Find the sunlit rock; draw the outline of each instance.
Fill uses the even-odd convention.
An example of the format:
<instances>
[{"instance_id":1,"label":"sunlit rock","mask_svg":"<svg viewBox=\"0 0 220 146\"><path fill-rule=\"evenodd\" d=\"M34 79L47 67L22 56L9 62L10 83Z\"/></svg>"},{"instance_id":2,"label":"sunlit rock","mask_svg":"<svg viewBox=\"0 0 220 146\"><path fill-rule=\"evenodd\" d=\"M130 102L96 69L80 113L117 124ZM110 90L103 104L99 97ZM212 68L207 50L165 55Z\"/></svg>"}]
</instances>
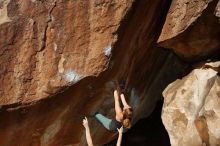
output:
<instances>
[{"instance_id":1,"label":"sunlit rock","mask_svg":"<svg viewBox=\"0 0 220 146\"><path fill-rule=\"evenodd\" d=\"M165 126L168 132L172 146L204 146L202 145L211 146L216 146L220 144L220 82L220 78L217 74L219 69L220 62L213 63L208 63L215 68L208 67L204 67L195 69L188 75L181 79L179 79L172 83L165 89L163 93L164 99L164 103L162 113L162 119Z\"/></svg>"}]
</instances>

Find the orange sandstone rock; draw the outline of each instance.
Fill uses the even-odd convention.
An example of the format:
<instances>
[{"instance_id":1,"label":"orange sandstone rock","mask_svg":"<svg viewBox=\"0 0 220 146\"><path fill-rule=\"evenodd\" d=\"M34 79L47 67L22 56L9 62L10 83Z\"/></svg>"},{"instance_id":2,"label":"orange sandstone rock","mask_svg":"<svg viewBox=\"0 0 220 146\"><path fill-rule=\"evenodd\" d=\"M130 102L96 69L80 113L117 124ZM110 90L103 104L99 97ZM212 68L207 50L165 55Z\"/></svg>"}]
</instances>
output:
<instances>
[{"instance_id":1,"label":"orange sandstone rock","mask_svg":"<svg viewBox=\"0 0 220 146\"><path fill-rule=\"evenodd\" d=\"M206 57L209 55L215 55L219 52L220 44L220 38L219 36L220 32L219 13L219 4L217 5L218 1L216 0L173 0L172 3L160 36L158 40L159 45L163 47L171 49L177 54L184 59L188 61L193 61L202 57Z\"/></svg>"},{"instance_id":2,"label":"orange sandstone rock","mask_svg":"<svg viewBox=\"0 0 220 146\"><path fill-rule=\"evenodd\" d=\"M106 115L111 118L114 118L114 105L113 97L114 81L125 82L126 91L125 93L128 100L134 109L134 123L142 117L148 116L151 112L163 89L170 81L175 79L181 72L185 70L185 64L179 62L175 56L155 46L160 27L162 27L163 19L168 8L168 4L167 0L145 0L141 1L125 0L20 0L14 1L10 0L5 0L0 2L0 111L0 146L74 146L78 145L82 146L86 145L84 129L82 125L82 117L87 116L90 123L93 140L96 145L101 145L113 139L116 135L105 130L91 115L98 111Z\"/></svg>"}]
</instances>

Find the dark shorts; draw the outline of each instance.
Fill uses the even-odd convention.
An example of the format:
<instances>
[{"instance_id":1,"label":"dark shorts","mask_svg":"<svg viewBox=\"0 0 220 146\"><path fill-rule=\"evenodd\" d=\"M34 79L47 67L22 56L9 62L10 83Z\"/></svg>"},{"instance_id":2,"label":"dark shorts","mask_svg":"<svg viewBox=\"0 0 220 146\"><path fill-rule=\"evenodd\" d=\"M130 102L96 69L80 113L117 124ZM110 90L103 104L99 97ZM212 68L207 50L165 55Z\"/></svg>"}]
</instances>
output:
<instances>
[{"instance_id":1,"label":"dark shorts","mask_svg":"<svg viewBox=\"0 0 220 146\"><path fill-rule=\"evenodd\" d=\"M121 123L113 119L110 124L109 128L111 128L108 130L113 131L117 131L117 128L120 129L122 125L121 124Z\"/></svg>"}]
</instances>

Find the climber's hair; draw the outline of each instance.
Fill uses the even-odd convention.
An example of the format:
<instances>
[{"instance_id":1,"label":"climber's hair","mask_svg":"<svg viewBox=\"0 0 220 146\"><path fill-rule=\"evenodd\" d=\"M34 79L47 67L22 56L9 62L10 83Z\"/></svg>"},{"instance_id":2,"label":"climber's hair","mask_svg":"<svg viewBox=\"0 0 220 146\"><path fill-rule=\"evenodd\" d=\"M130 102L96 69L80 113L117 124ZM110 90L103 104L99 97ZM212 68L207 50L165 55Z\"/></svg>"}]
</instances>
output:
<instances>
[{"instance_id":1,"label":"climber's hair","mask_svg":"<svg viewBox=\"0 0 220 146\"><path fill-rule=\"evenodd\" d=\"M126 118L130 118L131 120L132 116L132 112L133 112L132 108L128 108L124 109L124 117Z\"/></svg>"},{"instance_id":2,"label":"climber's hair","mask_svg":"<svg viewBox=\"0 0 220 146\"><path fill-rule=\"evenodd\" d=\"M124 110L122 124L124 128L129 129L131 128L132 124L131 125L132 113L132 108L128 108Z\"/></svg>"}]
</instances>

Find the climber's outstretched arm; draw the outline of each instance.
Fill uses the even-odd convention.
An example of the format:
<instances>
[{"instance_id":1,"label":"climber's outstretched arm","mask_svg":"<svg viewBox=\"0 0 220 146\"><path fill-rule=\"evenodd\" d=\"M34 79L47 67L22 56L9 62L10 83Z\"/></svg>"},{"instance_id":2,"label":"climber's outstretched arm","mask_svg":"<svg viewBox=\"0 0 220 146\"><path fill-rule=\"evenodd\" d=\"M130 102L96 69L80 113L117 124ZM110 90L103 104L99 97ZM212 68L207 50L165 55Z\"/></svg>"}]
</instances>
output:
<instances>
[{"instance_id":1,"label":"climber's outstretched arm","mask_svg":"<svg viewBox=\"0 0 220 146\"><path fill-rule=\"evenodd\" d=\"M126 101L125 98L124 94L123 93L120 95L122 103L124 107L124 109L129 108L131 108Z\"/></svg>"},{"instance_id":2,"label":"climber's outstretched arm","mask_svg":"<svg viewBox=\"0 0 220 146\"><path fill-rule=\"evenodd\" d=\"M121 146L122 138L123 130L123 126L119 129L117 129L119 134L118 137L117 143L116 146Z\"/></svg>"},{"instance_id":3,"label":"climber's outstretched arm","mask_svg":"<svg viewBox=\"0 0 220 146\"><path fill-rule=\"evenodd\" d=\"M88 146L94 146L92 140L90 132L90 128L89 127L87 118L85 117L83 120L83 126L85 127L86 133L86 138Z\"/></svg>"},{"instance_id":4,"label":"climber's outstretched arm","mask_svg":"<svg viewBox=\"0 0 220 146\"><path fill-rule=\"evenodd\" d=\"M117 90L114 90L114 95L115 107L116 117L115 117L117 121L121 122L122 118L123 120L123 115L122 110L120 106L119 95Z\"/></svg>"}]
</instances>

